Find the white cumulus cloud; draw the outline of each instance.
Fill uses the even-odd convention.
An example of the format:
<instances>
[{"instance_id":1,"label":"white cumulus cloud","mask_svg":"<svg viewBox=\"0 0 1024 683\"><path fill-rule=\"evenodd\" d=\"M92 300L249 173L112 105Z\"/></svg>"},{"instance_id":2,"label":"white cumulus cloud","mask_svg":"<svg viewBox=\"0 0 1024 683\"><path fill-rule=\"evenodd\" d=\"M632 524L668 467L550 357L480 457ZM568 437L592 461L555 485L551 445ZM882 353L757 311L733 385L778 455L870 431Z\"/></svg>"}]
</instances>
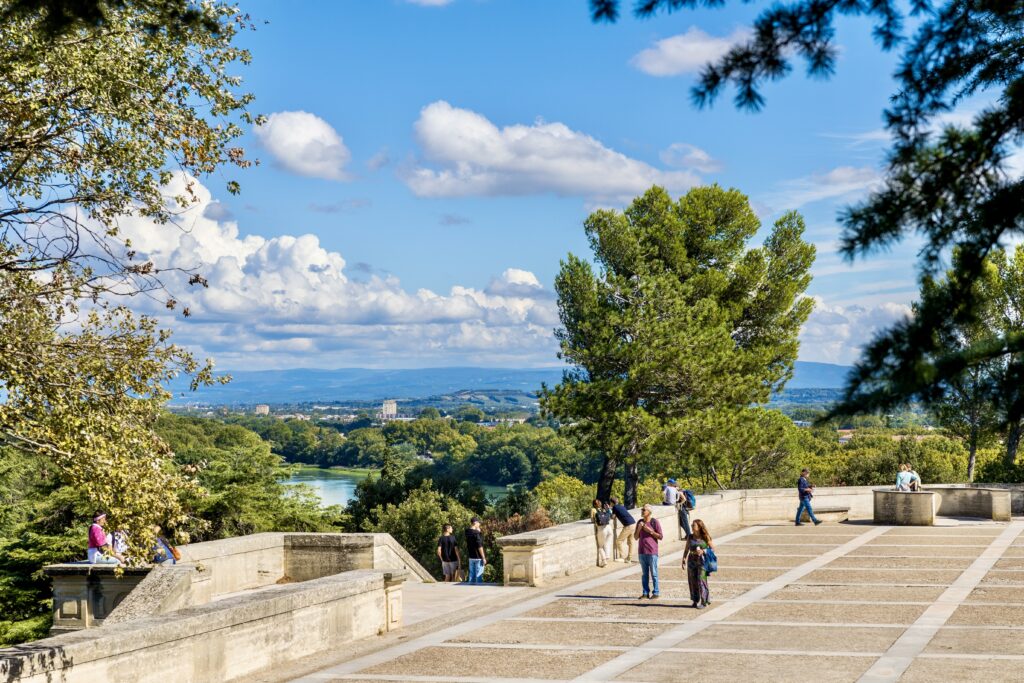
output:
<instances>
[{"instance_id":1,"label":"white cumulus cloud","mask_svg":"<svg viewBox=\"0 0 1024 683\"><path fill-rule=\"evenodd\" d=\"M815 202L827 199L848 199L866 193L880 184L882 176L874 167L863 167L841 166L824 173L813 174L799 178L784 181L778 184L777 189L762 198L765 204L776 210L790 210Z\"/></svg>"},{"instance_id":2,"label":"white cumulus cloud","mask_svg":"<svg viewBox=\"0 0 1024 683\"><path fill-rule=\"evenodd\" d=\"M441 294L425 288L407 290L396 276L368 273L369 268L352 266L358 277L349 277L347 260L339 253L325 248L315 234L285 235L269 238L242 234L236 222L211 219L204 208L213 201L207 188L192 180L199 201L179 215L176 226L157 226L138 218L124 218L122 228L136 250L163 270L172 294L192 311L191 319L174 318L175 340L216 359L221 367L274 367L409 364L488 364L515 358L524 365L554 363L556 346L552 331L559 321L553 294L529 271L510 267L482 288L457 284ZM189 287L172 268L197 269L209 280L209 288ZM169 196L181 193L188 179L179 175L166 190ZM150 313L166 315L154 301Z\"/></svg>"},{"instance_id":3,"label":"white cumulus cloud","mask_svg":"<svg viewBox=\"0 0 1024 683\"><path fill-rule=\"evenodd\" d=\"M888 302L870 306L853 305L845 306L825 303L822 299L816 297L815 308L800 333L800 360L833 363L845 365L851 364L859 358L861 349L880 332L893 324L911 315L911 306L902 303Z\"/></svg>"},{"instance_id":4,"label":"white cumulus cloud","mask_svg":"<svg viewBox=\"0 0 1024 683\"><path fill-rule=\"evenodd\" d=\"M659 169L609 148L593 137L557 122L538 121L530 125L516 124L500 128L478 112L455 107L444 101L437 101L423 108L414 127L425 161L405 170L404 180L416 195L428 197L519 195L544 193L612 200L631 198L657 183L673 191L683 191L699 183L700 177L690 171Z\"/></svg>"},{"instance_id":5,"label":"white cumulus cloud","mask_svg":"<svg viewBox=\"0 0 1024 683\"><path fill-rule=\"evenodd\" d=\"M659 154L660 159L668 166L679 168L689 168L704 173L711 173L721 170L722 166L720 162L711 157L709 153L702 149L691 144L683 143L674 143Z\"/></svg>"},{"instance_id":6,"label":"white cumulus cloud","mask_svg":"<svg viewBox=\"0 0 1024 683\"><path fill-rule=\"evenodd\" d=\"M270 114L263 125L256 127L255 134L260 142L282 167L300 175L331 180L347 180L349 176L345 168L352 157L342 138L331 125L316 115L303 111L286 111Z\"/></svg>"},{"instance_id":7,"label":"white cumulus cloud","mask_svg":"<svg viewBox=\"0 0 1024 683\"><path fill-rule=\"evenodd\" d=\"M684 33L657 41L654 46L643 50L635 55L630 61L633 66L643 72L655 76L673 76L685 73L697 72L708 63L716 60L726 54L733 45L746 41L750 36L748 29L738 29L728 36L711 36L695 26L690 28Z\"/></svg>"}]
</instances>

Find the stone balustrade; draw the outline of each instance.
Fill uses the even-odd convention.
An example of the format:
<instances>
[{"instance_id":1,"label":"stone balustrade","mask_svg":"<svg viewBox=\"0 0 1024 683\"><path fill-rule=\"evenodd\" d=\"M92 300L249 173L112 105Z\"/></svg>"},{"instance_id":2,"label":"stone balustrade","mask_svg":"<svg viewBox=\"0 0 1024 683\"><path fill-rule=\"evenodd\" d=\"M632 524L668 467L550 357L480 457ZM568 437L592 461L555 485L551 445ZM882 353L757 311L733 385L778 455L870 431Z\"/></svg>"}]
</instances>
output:
<instances>
[{"instance_id":1,"label":"stone balustrade","mask_svg":"<svg viewBox=\"0 0 1024 683\"><path fill-rule=\"evenodd\" d=\"M0 651L0 681L83 683L108 680L125 680L124 671L130 671L133 682L164 681L170 674L178 683L241 680L257 672L358 639L401 627L403 581L433 581L432 576L387 534L336 534L268 533L184 546L179 564L117 571L115 566L80 564L53 565L45 570L54 580L54 637Z\"/></svg>"},{"instance_id":2,"label":"stone balustrade","mask_svg":"<svg viewBox=\"0 0 1024 683\"><path fill-rule=\"evenodd\" d=\"M595 566L596 548L593 525L587 519L535 531L498 538L503 557L505 584L540 586L554 578L573 574ZM711 530L733 525L766 522L793 521L798 503L795 488L773 489L733 490L698 496L696 508L690 512L690 519L703 519ZM997 484L980 486L958 485L926 487L933 495L921 497L921 501L931 501L932 515L973 516L1007 521L1011 514L1024 514L1024 485ZM816 508L845 509L850 519L872 519L875 514L875 486L819 487L815 489L813 503ZM666 506L654 506L655 515L662 524L667 538L678 539L679 529L675 508ZM639 518L639 510L633 510L633 516ZM892 494L909 495L888 490Z\"/></svg>"}]
</instances>

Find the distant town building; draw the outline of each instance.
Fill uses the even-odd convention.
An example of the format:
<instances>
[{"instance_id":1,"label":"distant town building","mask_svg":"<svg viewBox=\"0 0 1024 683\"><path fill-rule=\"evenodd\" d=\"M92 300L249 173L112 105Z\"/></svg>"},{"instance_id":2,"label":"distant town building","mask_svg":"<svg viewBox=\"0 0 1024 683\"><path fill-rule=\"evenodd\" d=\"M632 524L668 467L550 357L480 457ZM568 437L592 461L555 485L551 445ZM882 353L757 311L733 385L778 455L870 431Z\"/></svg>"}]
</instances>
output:
<instances>
[{"instance_id":1,"label":"distant town building","mask_svg":"<svg viewBox=\"0 0 1024 683\"><path fill-rule=\"evenodd\" d=\"M255 406L254 411L255 414L265 416L270 414L270 410L269 405L264 404L260 404Z\"/></svg>"},{"instance_id":2,"label":"distant town building","mask_svg":"<svg viewBox=\"0 0 1024 683\"><path fill-rule=\"evenodd\" d=\"M383 402L380 416L381 420L386 421L396 419L398 414L397 409L397 401L393 400L385 400Z\"/></svg>"}]
</instances>

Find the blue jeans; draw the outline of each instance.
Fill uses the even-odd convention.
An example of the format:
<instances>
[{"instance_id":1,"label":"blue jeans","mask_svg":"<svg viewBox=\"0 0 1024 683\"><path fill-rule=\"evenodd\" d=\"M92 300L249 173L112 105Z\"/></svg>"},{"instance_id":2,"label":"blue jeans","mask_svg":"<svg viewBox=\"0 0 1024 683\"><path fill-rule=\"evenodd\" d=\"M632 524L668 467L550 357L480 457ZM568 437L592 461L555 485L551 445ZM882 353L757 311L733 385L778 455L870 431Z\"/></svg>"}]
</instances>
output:
<instances>
[{"instance_id":1,"label":"blue jeans","mask_svg":"<svg viewBox=\"0 0 1024 683\"><path fill-rule=\"evenodd\" d=\"M795 521L797 524L801 524L801 519L803 511L806 510L811 521L815 523L818 521L814 514L811 504L811 497L800 498L800 504L797 511Z\"/></svg>"},{"instance_id":2,"label":"blue jeans","mask_svg":"<svg viewBox=\"0 0 1024 683\"><path fill-rule=\"evenodd\" d=\"M654 595L659 595L658 569L658 564L659 556L654 554L638 554L642 575L642 583L643 595L647 596ZM653 587L651 584L653 580Z\"/></svg>"},{"instance_id":3,"label":"blue jeans","mask_svg":"<svg viewBox=\"0 0 1024 683\"><path fill-rule=\"evenodd\" d=\"M482 583L482 579L484 570L484 563L482 559L468 559L468 583L473 584Z\"/></svg>"}]
</instances>

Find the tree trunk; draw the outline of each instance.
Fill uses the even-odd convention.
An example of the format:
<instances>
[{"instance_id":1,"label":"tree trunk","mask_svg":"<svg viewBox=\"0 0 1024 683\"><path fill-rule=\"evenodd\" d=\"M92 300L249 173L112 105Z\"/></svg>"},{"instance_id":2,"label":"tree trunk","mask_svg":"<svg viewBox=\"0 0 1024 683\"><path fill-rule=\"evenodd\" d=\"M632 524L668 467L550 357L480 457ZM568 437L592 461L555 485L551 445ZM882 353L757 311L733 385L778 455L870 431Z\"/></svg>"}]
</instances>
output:
<instances>
[{"instance_id":1,"label":"tree trunk","mask_svg":"<svg viewBox=\"0 0 1024 683\"><path fill-rule=\"evenodd\" d=\"M1007 435L1006 448L1004 459L1004 464L1008 467L1013 467L1016 461L1018 449L1021 438L1021 421L1018 419L1011 422Z\"/></svg>"},{"instance_id":2,"label":"tree trunk","mask_svg":"<svg viewBox=\"0 0 1024 683\"><path fill-rule=\"evenodd\" d=\"M969 439L969 456L967 474L968 482L973 482L975 474L977 445L978 441L978 426L974 423L971 428L971 431Z\"/></svg>"},{"instance_id":3,"label":"tree trunk","mask_svg":"<svg viewBox=\"0 0 1024 683\"><path fill-rule=\"evenodd\" d=\"M597 498L603 501L608 501L612 494L612 488L615 478L618 462L607 454L605 454L600 477L598 483Z\"/></svg>"},{"instance_id":4,"label":"tree trunk","mask_svg":"<svg viewBox=\"0 0 1024 683\"><path fill-rule=\"evenodd\" d=\"M625 466L625 481L624 504L629 510L637 506L637 500L638 468L635 463L627 463Z\"/></svg>"}]
</instances>

